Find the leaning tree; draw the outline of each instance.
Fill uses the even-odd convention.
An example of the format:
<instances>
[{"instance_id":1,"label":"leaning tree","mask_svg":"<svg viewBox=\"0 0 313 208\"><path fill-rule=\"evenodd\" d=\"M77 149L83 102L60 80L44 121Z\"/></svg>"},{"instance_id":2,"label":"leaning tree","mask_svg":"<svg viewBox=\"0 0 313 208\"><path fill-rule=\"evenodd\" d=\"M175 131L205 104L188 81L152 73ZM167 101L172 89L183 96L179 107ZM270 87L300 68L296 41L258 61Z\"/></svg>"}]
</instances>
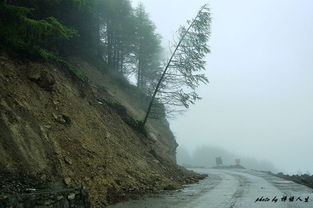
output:
<instances>
[{"instance_id":1,"label":"leaning tree","mask_svg":"<svg viewBox=\"0 0 313 208\"><path fill-rule=\"evenodd\" d=\"M154 105L156 106L160 104L175 106L175 107L180 106L187 108L197 100L201 99L196 91L197 87L202 83L207 84L208 80L204 73L205 69L205 55L210 52L208 44L210 33L210 24L211 22L209 6L204 4L198 12L196 16L193 20L187 22L188 26L181 26L178 31L178 37L176 41L174 41L174 47L161 75L156 85L147 109L142 125L144 127L151 112Z\"/></svg>"}]
</instances>

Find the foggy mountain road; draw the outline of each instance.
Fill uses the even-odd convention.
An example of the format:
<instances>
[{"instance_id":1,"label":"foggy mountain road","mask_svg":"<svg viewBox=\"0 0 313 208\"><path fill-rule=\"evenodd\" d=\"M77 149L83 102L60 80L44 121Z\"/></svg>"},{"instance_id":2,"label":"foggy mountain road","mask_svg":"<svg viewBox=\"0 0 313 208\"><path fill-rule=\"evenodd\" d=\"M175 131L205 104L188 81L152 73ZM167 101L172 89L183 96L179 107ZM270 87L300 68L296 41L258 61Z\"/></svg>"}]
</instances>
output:
<instances>
[{"instance_id":1,"label":"foggy mountain road","mask_svg":"<svg viewBox=\"0 0 313 208\"><path fill-rule=\"evenodd\" d=\"M209 177L199 183L188 186L182 190L174 192L170 192L153 197L122 203L115 205L109 207L111 208L173 208L255 208L306 208L313 207L313 190L305 186L273 176L262 172L247 170L243 170L195 169L196 172L209 174ZM264 199L268 198L269 201L255 201L262 196ZM290 197L294 197L293 201L289 201ZM308 202L305 202L305 198L309 197ZM285 202L283 196L287 196L286 201Z\"/></svg>"}]
</instances>

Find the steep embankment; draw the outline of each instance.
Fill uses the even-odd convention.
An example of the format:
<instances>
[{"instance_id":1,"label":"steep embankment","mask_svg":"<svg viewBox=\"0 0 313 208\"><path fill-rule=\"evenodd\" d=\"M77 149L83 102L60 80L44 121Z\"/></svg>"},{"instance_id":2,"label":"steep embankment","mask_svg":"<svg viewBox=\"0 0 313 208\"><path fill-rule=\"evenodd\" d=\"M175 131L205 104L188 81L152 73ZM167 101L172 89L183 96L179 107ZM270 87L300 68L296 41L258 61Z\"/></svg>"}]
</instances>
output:
<instances>
[{"instance_id":1,"label":"steep embankment","mask_svg":"<svg viewBox=\"0 0 313 208\"><path fill-rule=\"evenodd\" d=\"M159 143L158 138L148 138L132 128L123 120L120 112L109 105L115 97L108 93L107 95L91 85L81 81L65 67L45 63L21 62L2 55L0 61L0 169L5 171L26 173L39 178L45 181L62 182L68 186L73 187L82 186L87 188L93 206L99 206L121 200L142 193L178 187L183 183L197 180L199 176L194 175L174 164L173 150L175 151L176 145L175 141L162 137ZM164 144L171 144L166 149Z\"/></svg>"},{"instance_id":2,"label":"steep embankment","mask_svg":"<svg viewBox=\"0 0 313 208\"><path fill-rule=\"evenodd\" d=\"M121 104L125 109L126 113L136 120L142 120L145 115L145 111L149 103L145 95L139 91L135 86L129 84L126 80L119 75L115 74L108 75L102 72L103 70L99 70L87 62L79 58L71 58L71 62L75 65L84 70L89 80L89 83L95 88L97 88L101 91L102 99L104 99L106 103L112 104L116 106ZM174 136L169 127L169 125L166 119L158 118L160 119L149 119L146 125L146 129L148 130L148 136L154 140L158 148L158 153L164 157L175 162L176 162L176 149L178 145L175 140Z\"/></svg>"}]
</instances>

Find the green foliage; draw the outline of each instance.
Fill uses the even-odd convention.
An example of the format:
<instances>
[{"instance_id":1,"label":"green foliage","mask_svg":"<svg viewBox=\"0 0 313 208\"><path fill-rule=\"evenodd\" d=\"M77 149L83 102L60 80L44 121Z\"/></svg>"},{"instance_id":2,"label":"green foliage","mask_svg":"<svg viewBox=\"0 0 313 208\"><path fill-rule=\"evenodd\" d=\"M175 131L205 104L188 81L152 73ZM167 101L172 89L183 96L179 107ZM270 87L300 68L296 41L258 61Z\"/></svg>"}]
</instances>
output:
<instances>
[{"instance_id":1,"label":"green foliage","mask_svg":"<svg viewBox=\"0 0 313 208\"><path fill-rule=\"evenodd\" d=\"M144 126L155 105L155 99L167 106L176 106L173 110L175 112L179 112L183 111L177 108L181 106L187 108L196 101L200 99L195 89L202 83L209 83L203 71L205 70L205 55L209 52L208 41L210 34L210 23L211 21L209 7L205 4L200 10L197 15L192 21L188 21L188 27L182 26L179 30L179 34L177 42L174 44L173 51L159 79L154 91L143 122Z\"/></svg>"},{"instance_id":2,"label":"green foliage","mask_svg":"<svg viewBox=\"0 0 313 208\"><path fill-rule=\"evenodd\" d=\"M152 21L151 21L142 4L138 4L140 5L135 9L135 28L136 32L135 45L135 58L137 66L136 65L137 77L137 86L142 90L148 94L152 94L151 92L155 86L155 81L157 81L158 73L161 69L160 65L161 63L161 50L162 52L160 36L155 32L155 26Z\"/></svg>"},{"instance_id":3,"label":"green foliage","mask_svg":"<svg viewBox=\"0 0 313 208\"><path fill-rule=\"evenodd\" d=\"M108 64L110 68L121 73L127 74L131 68L133 61L132 55L134 50L135 38L134 21L133 10L131 4L129 0L103 0L99 2L98 8L99 20L100 38L102 46L102 56Z\"/></svg>"},{"instance_id":4,"label":"green foliage","mask_svg":"<svg viewBox=\"0 0 313 208\"><path fill-rule=\"evenodd\" d=\"M35 52L37 52L41 58L42 58L47 61L50 60L52 60L59 61L60 57L56 55L52 52L42 48L39 48L35 49Z\"/></svg>"},{"instance_id":5,"label":"green foliage","mask_svg":"<svg viewBox=\"0 0 313 208\"><path fill-rule=\"evenodd\" d=\"M188 21L188 27L182 26L179 29L178 39L175 44L175 50L169 64L161 86L160 92L158 95L159 99L163 100L163 103L167 103L171 105L180 106L187 108L196 101L200 99L196 91L197 87L202 83L207 85L208 80L204 73L205 69L205 55L210 52L208 45L208 42L210 34L210 23L211 21L209 8L205 4L198 13L195 19Z\"/></svg>"},{"instance_id":6,"label":"green foliage","mask_svg":"<svg viewBox=\"0 0 313 208\"><path fill-rule=\"evenodd\" d=\"M69 69L75 74L77 78L78 78L82 81L86 81L87 79L86 73L81 69L78 67L74 65L70 64L68 64Z\"/></svg>"},{"instance_id":7,"label":"green foliage","mask_svg":"<svg viewBox=\"0 0 313 208\"><path fill-rule=\"evenodd\" d=\"M5 45L11 49L25 53L32 56L37 56L45 58L51 58L55 57L58 52L54 46L64 40L68 40L77 36L78 35L76 31L61 24L57 19L53 17L49 17L45 19L37 19L30 17L34 11L33 9L9 4L1 4L0 24L1 22L0 32L1 42Z\"/></svg>"}]
</instances>

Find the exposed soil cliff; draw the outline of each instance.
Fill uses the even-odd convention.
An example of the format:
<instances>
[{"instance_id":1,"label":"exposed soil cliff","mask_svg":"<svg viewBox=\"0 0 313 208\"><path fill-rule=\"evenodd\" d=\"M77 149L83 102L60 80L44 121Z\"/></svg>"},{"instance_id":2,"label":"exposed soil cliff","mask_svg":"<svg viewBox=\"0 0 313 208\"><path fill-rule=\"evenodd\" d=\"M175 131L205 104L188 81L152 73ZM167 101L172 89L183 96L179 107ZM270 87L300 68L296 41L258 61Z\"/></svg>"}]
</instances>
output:
<instances>
[{"instance_id":1,"label":"exposed soil cliff","mask_svg":"<svg viewBox=\"0 0 313 208\"><path fill-rule=\"evenodd\" d=\"M95 78L90 77L90 83L81 81L64 66L26 61L20 62L4 55L0 56L0 170L25 173L39 178L44 181L62 182L69 187L75 187L82 186L88 189L92 206L96 207L115 202L146 192L153 192L164 189L175 189L187 182L194 182L201 177L175 165L175 150L177 145L174 139L165 135L171 135L170 131L161 131L160 128L166 128L156 121L155 127L151 122L149 127L151 135L147 137L130 126L127 122L127 116L136 114L136 110L130 112L134 105L126 101L122 101L123 95L114 95L113 89L121 90L110 78L106 77L108 83L103 84L103 89L96 86ZM115 104L119 106L126 106L126 113L124 108L114 108ZM85 72L90 73L94 69L87 68Z\"/></svg>"}]
</instances>

